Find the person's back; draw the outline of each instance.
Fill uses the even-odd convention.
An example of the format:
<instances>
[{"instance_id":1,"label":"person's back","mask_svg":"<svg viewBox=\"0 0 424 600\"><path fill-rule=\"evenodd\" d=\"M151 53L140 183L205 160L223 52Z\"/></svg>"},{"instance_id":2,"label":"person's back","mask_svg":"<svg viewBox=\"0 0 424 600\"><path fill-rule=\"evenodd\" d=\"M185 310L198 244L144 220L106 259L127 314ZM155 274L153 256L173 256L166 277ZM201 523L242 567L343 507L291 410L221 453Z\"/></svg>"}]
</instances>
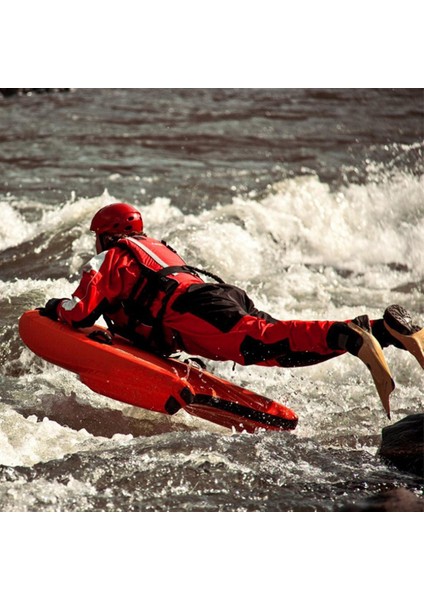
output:
<instances>
[{"instance_id":1,"label":"person's back","mask_svg":"<svg viewBox=\"0 0 424 600\"><path fill-rule=\"evenodd\" d=\"M96 248L99 253L84 266L80 284L70 300L62 299L55 306L57 318L75 327L86 327L93 324L102 314L113 333L118 333L139 345L168 355L179 349L172 331L162 325L166 308L171 299L183 293L191 284L205 283L168 244L144 235L142 215L132 206L121 202L106 207L97 212L92 221L90 228L96 235Z\"/></svg>"}]
</instances>

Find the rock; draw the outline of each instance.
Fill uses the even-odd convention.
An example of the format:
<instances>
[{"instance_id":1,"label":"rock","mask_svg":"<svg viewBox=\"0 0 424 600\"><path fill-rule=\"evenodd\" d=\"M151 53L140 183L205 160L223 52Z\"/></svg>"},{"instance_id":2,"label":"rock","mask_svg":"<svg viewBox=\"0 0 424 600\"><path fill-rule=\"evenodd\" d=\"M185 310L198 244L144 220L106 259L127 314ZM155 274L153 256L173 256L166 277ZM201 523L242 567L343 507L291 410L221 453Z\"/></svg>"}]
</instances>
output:
<instances>
[{"instance_id":1,"label":"rock","mask_svg":"<svg viewBox=\"0 0 424 600\"><path fill-rule=\"evenodd\" d=\"M65 92L70 91L71 88L0 88L0 94L4 96L4 97L8 97L16 95L35 94L40 94L61 92Z\"/></svg>"},{"instance_id":2,"label":"rock","mask_svg":"<svg viewBox=\"0 0 424 600\"><path fill-rule=\"evenodd\" d=\"M19 88L0 88L0 94L6 97L12 96L18 93L19 92Z\"/></svg>"},{"instance_id":3,"label":"rock","mask_svg":"<svg viewBox=\"0 0 424 600\"><path fill-rule=\"evenodd\" d=\"M341 508L342 511L349 512L424 512L424 500L416 496L413 492L403 488L395 488L364 499L354 504L347 505Z\"/></svg>"},{"instance_id":4,"label":"rock","mask_svg":"<svg viewBox=\"0 0 424 600\"><path fill-rule=\"evenodd\" d=\"M424 413L421 413L408 416L394 424L383 428L382 433L382 441L379 451L379 455L385 460L396 466L400 470L417 475L424 478Z\"/></svg>"}]
</instances>

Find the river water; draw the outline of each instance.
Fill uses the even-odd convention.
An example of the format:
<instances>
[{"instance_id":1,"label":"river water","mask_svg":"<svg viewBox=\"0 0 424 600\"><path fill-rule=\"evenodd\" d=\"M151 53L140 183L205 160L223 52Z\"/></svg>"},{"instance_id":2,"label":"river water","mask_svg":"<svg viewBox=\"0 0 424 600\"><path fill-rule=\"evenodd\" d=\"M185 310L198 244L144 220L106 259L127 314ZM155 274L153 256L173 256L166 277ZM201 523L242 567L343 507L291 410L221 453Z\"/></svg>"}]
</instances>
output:
<instances>
[{"instance_id":1,"label":"river water","mask_svg":"<svg viewBox=\"0 0 424 600\"><path fill-rule=\"evenodd\" d=\"M365 366L351 355L303 369L269 369L207 363L213 372L292 407L300 417L294 433L238 434L185 414L169 417L128 406L90 392L74 375L36 358L19 340L17 322L23 311L44 304L48 298L67 296L75 289L81 267L95 251L88 229L93 212L114 200L131 202L142 210L147 234L166 240L192 263L246 289L258 307L279 318L346 319L365 313L378 318L387 305L400 302L424 323L424 188L423 181L424 101L421 89L74 89L63 92L0 97L0 504L1 511L257 511L339 511L381 491L403 486L420 496L422 481L381 462L378 455L382 427L389 425ZM392 422L424 410L423 373L410 355L390 347L385 353L398 386L392 396Z\"/></svg>"}]
</instances>

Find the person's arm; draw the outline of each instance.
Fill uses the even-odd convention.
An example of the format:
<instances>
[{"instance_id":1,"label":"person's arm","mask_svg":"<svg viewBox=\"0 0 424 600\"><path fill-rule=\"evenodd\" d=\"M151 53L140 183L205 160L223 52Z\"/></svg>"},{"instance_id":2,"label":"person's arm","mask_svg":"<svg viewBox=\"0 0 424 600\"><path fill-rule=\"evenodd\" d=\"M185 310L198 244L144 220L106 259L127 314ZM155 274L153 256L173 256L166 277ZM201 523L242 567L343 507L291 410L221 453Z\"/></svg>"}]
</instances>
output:
<instances>
[{"instance_id":1,"label":"person's arm","mask_svg":"<svg viewBox=\"0 0 424 600\"><path fill-rule=\"evenodd\" d=\"M67 323L75 327L87 327L92 325L116 298L122 296L124 289L124 279L127 279L125 287L131 288L132 284L131 271L128 271L128 278L121 277L119 259L122 254L114 248L94 257L84 266L81 281L70 299L66 298L58 299L54 298L48 301L45 307L40 312L44 315Z\"/></svg>"}]
</instances>

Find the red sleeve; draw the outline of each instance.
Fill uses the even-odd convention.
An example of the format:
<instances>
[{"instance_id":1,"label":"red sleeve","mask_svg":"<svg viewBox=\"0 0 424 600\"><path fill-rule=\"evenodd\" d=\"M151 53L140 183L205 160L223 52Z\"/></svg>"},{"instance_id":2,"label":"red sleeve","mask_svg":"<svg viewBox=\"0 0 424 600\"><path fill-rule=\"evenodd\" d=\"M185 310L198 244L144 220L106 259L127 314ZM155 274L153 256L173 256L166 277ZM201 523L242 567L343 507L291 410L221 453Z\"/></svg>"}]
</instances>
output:
<instances>
[{"instance_id":1,"label":"red sleeve","mask_svg":"<svg viewBox=\"0 0 424 600\"><path fill-rule=\"evenodd\" d=\"M84 266L81 281L70 299L62 299L57 308L58 319L76 327L86 327L92 325L107 308L121 298L127 298L139 276L139 269L133 258L118 248L113 248L94 257Z\"/></svg>"}]
</instances>

